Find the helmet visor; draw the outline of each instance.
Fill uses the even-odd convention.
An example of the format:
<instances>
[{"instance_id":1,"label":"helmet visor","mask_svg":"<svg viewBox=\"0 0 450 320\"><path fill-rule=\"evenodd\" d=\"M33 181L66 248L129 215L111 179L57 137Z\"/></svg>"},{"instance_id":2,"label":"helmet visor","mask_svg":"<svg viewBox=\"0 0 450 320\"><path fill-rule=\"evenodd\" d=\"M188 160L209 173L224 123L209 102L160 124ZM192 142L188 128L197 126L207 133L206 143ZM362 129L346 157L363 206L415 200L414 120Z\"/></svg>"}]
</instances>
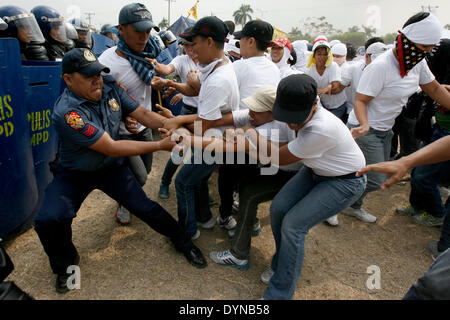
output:
<instances>
[{"instance_id":1,"label":"helmet visor","mask_svg":"<svg viewBox=\"0 0 450 320\"><path fill-rule=\"evenodd\" d=\"M46 42L43 35L33 14L19 14L19 15L8 17L8 21L13 22L17 29L17 37L21 42L28 43L41 43Z\"/></svg>"},{"instance_id":2,"label":"helmet visor","mask_svg":"<svg viewBox=\"0 0 450 320\"><path fill-rule=\"evenodd\" d=\"M75 28L72 24L67 22L66 24L65 22L65 26L66 36L67 38L73 40L77 40L78 38L78 34Z\"/></svg>"},{"instance_id":3,"label":"helmet visor","mask_svg":"<svg viewBox=\"0 0 450 320\"><path fill-rule=\"evenodd\" d=\"M87 46L90 48L92 47L92 38L91 31L89 30L83 30L79 29L77 30L78 36L78 42Z\"/></svg>"},{"instance_id":4,"label":"helmet visor","mask_svg":"<svg viewBox=\"0 0 450 320\"><path fill-rule=\"evenodd\" d=\"M66 31L64 22L64 18L60 17L61 18L49 18L48 21L50 25L50 29L49 34L53 39L61 43L65 43L67 40Z\"/></svg>"}]
</instances>

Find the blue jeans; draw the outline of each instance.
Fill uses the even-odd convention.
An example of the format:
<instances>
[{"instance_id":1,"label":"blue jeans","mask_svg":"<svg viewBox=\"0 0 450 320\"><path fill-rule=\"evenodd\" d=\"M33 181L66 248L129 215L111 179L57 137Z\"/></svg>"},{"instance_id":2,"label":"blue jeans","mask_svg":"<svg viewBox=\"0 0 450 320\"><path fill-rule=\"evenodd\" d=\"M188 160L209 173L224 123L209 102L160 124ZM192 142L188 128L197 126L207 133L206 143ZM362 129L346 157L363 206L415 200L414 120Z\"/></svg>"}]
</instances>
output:
<instances>
[{"instance_id":1,"label":"blue jeans","mask_svg":"<svg viewBox=\"0 0 450 320\"><path fill-rule=\"evenodd\" d=\"M417 210L423 210L432 215L439 218L444 217L446 210L439 191L439 181L441 178L450 176L450 161L446 161L438 163L417 167L413 171L411 177L411 191L409 200L412 206ZM433 130L433 134L430 141L432 143L450 134L450 132L442 129L437 126L435 126Z\"/></svg>"},{"instance_id":2,"label":"blue jeans","mask_svg":"<svg viewBox=\"0 0 450 320\"><path fill-rule=\"evenodd\" d=\"M217 164L193 164L195 155L192 155L191 164L184 164L177 175L175 181L175 185L177 197L178 213L178 223L185 231L191 237L195 235L197 231L197 221L202 223L206 222L212 218L212 214L209 205L209 199L208 180L216 168L221 166ZM194 152L202 152L202 150L194 150Z\"/></svg>"},{"instance_id":3,"label":"blue jeans","mask_svg":"<svg viewBox=\"0 0 450 320\"><path fill-rule=\"evenodd\" d=\"M347 179L334 178L318 176L309 168L303 167L281 190L274 199L271 206L271 224L276 246L276 252L273 257L271 267L275 272L264 294L264 298L269 300L288 299L292 298L301 273L304 259L304 248L305 238L310 229L329 218L337 214L354 202L360 197L366 186L366 177Z\"/></svg>"},{"instance_id":4,"label":"blue jeans","mask_svg":"<svg viewBox=\"0 0 450 320\"><path fill-rule=\"evenodd\" d=\"M170 157L167 163L161 180L161 184L168 186L170 185L173 177L178 168L179 165L174 164L171 157ZM185 105L184 104L180 112L180 115L191 115L196 113L193 109L189 109L185 107Z\"/></svg>"},{"instance_id":5,"label":"blue jeans","mask_svg":"<svg viewBox=\"0 0 450 320\"><path fill-rule=\"evenodd\" d=\"M393 130L385 131L380 131L370 128L370 129L367 135L356 140L365 157L367 165L369 165L387 161L390 159L391 143L393 135ZM361 209L364 199L368 193L379 190L381 186L386 180L386 175L383 173L371 172L366 175L368 180L366 189L362 195L351 207L355 209ZM357 127L356 126L348 124L349 129Z\"/></svg>"}]
</instances>

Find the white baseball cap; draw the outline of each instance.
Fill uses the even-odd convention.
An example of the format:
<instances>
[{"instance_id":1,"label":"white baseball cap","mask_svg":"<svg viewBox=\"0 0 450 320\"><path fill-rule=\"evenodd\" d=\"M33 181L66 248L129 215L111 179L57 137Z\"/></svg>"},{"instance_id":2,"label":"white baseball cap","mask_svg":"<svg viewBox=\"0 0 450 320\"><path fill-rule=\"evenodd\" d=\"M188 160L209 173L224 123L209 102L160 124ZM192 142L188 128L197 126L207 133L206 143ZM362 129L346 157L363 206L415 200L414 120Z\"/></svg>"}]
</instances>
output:
<instances>
[{"instance_id":1,"label":"white baseball cap","mask_svg":"<svg viewBox=\"0 0 450 320\"><path fill-rule=\"evenodd\" d=\"M383 43L379 42L377 42L372 44L367 48L366 53L367 54L371 55L372 59L376 59L379 56L385 52L389 50L388 46Z\"/></svg>"},{"instance_id":2,"label":"white baseball cap","mask_svg":"<svg viewBox=\"0 0 450 320\"><path fill-rule=\"evenodd\" d=\"M326 36L320 35L315 39L313 43L313 47L312 51L314 52L317 48L322 47L326 47L330 49L330 44L329 46L328 40Z\"/></svg>"}]
</instances>

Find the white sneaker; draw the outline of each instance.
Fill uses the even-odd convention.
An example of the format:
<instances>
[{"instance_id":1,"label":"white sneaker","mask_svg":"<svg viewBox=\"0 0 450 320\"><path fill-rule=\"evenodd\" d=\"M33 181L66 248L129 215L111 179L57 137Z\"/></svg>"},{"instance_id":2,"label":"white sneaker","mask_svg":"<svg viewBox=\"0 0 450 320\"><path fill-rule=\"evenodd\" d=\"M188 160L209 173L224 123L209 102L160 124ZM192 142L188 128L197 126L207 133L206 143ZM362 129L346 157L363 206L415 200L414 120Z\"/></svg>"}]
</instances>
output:
<instances>
[{"instance_id":1,"label":"white sneaker","mask_svg":"<svg viewBox=\"0 0 450 320\"><path fill-rule=\"evenodd\" d=\"M262 273L261 277L261 281L266 284L268 284L269 283L271 279L274 274L274 271L270 268L269 268Z\"/></svg>"},{"instance_id":2,"label":"white sneaker","mask_svg":"<svg viewBox=\"0 0 450 320\"><path fill-rule=\"evenodd\" d=\"M200 236L200 232L201 231L197 230L196 234L191 237L191 240L197 240Z\"/></svg>"},{"instance_id":3,"label":"white sneaker","mask_svg":"<svg viewBox=\"0 0 450 320\"><path fill-rule=\"evenodd\" d=\"M131 219L131 215L129 211L124 207L120 205L119 205L118 209L117 209L115 217L118 222L123 225L127 225L129 224Z\"/></svg>"},{"instance_id":4,"label":"white sneaker","mask_svg":"<svg viewBox=\"0 0 450 320\"><path fill-rule=\"evenodd\" d=\"M326 220L327 223L332 226L337 226L339 225L339 221L338 220L337 215L334 216Z\"/></svg>"},{"instance_id":5,"label":"white sneaker","mask_svg":"<svg viewBox=\"0 0 450 320\"><path fill-rule=\"evenodd\" d=\"M204 223L198 223L199 226L205 229L212 229L215 225L216 221L213 216L210 220Z\"/></svg>"},{"instance_id":6,"label":"white sneaker","mask_svg":"<svg viewBox=\"0 0 450 320\"><path fill-rule=\"evenodd\" d=\"M450 190L448 188L444 187L439 187L439 189L441 196L442 197L446 199L447 198L450 196Z\"/></svg>"},{"instance_id":7,"label":"white sneaker","mask_svg":"<svg viewBox=\"0 0 450 320\"><path fill-rule=\"evenodd\" d=\"M241 270L248 269L250 265L248 260L242 260L235 257L227 250L228 251L218 252L210 252L210 258L216 263L223 266L232 266L236 268Z\"/></svg>"},{"instance_id":8,"label":"white sneaker","mask_svg":"<svg viewBox=\"0 0 450 320\"><path fill-rule=\"evenodd\" d=\"M346 215L355 217L359 219L364 222L371 223L375 223L377 219L376 217L368 213L363 209L355 209L350 207L341 212Z\"/></svg>"},{"instance_id":9,"label":"white sneaker","mask_svg":"<svg viewBox=\"0 0 450 320\"><path fill-rule=\"evenodd\" d=\"M228 217L224 220L219 216L216 221L219 226L226 229L227 230L231 230L235 228L237 224L236 220L231 216Z\"/></svg>"}]
</instances>

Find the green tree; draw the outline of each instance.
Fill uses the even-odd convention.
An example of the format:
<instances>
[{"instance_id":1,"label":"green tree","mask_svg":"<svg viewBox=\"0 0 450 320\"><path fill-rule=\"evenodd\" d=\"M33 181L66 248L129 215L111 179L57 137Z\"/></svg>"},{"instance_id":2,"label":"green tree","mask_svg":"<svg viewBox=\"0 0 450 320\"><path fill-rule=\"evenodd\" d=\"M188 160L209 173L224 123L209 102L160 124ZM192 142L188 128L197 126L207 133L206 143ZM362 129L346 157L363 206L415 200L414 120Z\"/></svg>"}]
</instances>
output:
<instances>
[{"instance_id":1,"label":"green tree","mask_svg":"<svg viewBox=\"0 0 450 320\"><path fill-rule=\"evenodd\" d=\"M235 23L243 26L247 23L245 22L252 20L252 16L249 14L253 13L253 10L250 5L248 5L242 4L239 9L234 12L233 15Z\"/></svg>"},{"instance_id":2,"label":"green tree","mask_svg":"<svg viewBox=\"0 0 450 320\"><path fill-rule=\"evenodd\" d=\"M384 42L387 44L393 44L398 35L398 33L388 33L390 34L386 34L383 38Z\"/></svg>"},{"instance_id":3,"label":"green tree","mask_svg":"<svg viewBox=\"0 0 450 320\"><path fill-rule=\"evenodd\" d=\"M309 34L313 36L313 37L317 37L318 35L322 35L329 36L334 34L343 33L341 32L343 31L334 29L334 26L326 21L327 18L324 16L320 16L322 17L309 17L303 20L303 25L302 30L304 30L305 34Z\"/></svg>"},{"instance_id":4,"label":"green tree","mask_svg":"<svg viewBox=\"0 0 450 320\"><path fill-rule=\"evenodd\" d=\"M303 34L299 28L295 27L293 27L289 33L289 40L292 42L298 40L307 40L311 43L314 39L314 37L309 34Z\"/></svg>"},{"instance_id":5,"label":"green tree","mask_svg":"<svg viewBox=\"0 0 450 320\"><path fill-rule=\"evenodd\" d=\"M347 32L351 33L354 32L360 32L360 27L356 26L352 26L354 27L349 28Z\"/></svg>"},{"instance_id":6,"label":"green tree","mask_svg":"<svg viewBox=\"0 0 450 320\"><path fill-rule=\"evenodd\" d=\"M377 31L377 29L375 28L369 27L362 25L363 30L366 35L366 38L367 40L375 36L375 35Z\"/></svg>"},{"instance_id":7,"label":"green tree","mask_svg":"<svg viewBox=\"0 0 450 320\"><path fill-rule=\"evenodd\" d=\"M165 18L163 18L161 22L158 25L159 28L161 29L165 29L169 27L168 22L169 21Z\"/></svg>"},{"instance_id":8,"label":"green tree","mask_svg":"<svg viewBox=\"0 0 450 320\"><path fill-rule=\"evenodd\" d=\"M340 34L336 34L331 38L339 40L343 43L350 44L351 44L356 48L365 44L366 38L366 34L363 32L345 32L347 33Z\"/></svg>"}]
</instances>

